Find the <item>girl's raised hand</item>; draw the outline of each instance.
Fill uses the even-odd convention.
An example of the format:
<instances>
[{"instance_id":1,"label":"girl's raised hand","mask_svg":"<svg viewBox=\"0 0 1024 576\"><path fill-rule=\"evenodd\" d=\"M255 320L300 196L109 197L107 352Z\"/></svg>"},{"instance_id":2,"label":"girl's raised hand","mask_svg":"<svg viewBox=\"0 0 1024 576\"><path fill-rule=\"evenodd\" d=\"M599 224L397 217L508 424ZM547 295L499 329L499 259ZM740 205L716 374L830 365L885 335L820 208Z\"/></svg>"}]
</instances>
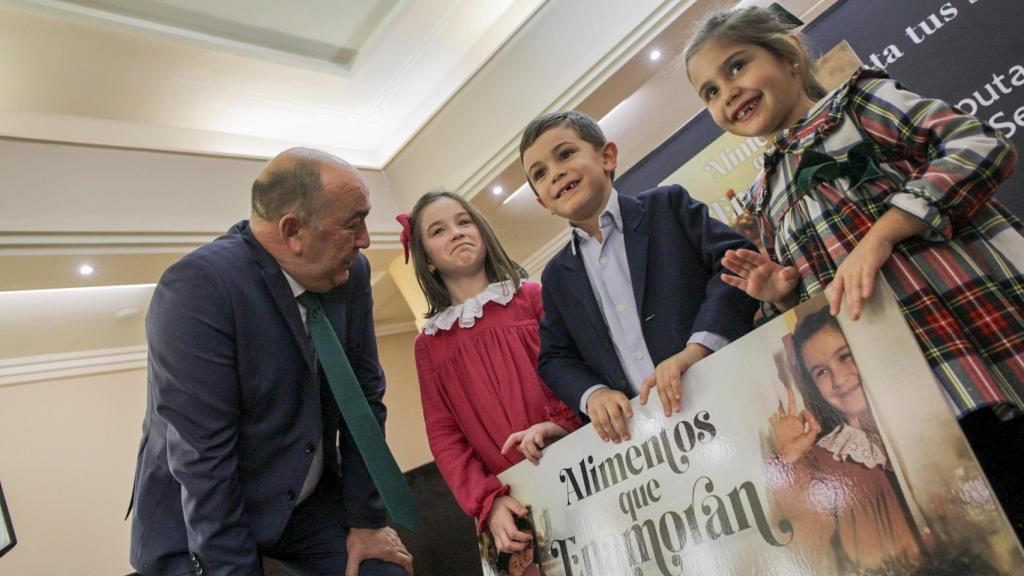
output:
<instances>
[{"instance_id":1,"label":"girl's raised hand","mask_svg":"<svg viewBox=\"0 0 1024 576\"><path fill-rule=\"evenodd\" d=\"M799 280L799 272L793 267L784 267L772 260L765 251L758 252L747 249L727 250L722 260L722 266L734 274L721 274L723 282L742 290L754 299L775 304L781 308L789 308L796 304L798 295L796 290Z\"/></svg>"},{"instance_id":2,"label":"girl's raised hand","mask_svg":"<svg viewBox=\"0 0 1024 576\"><path fill-rule=\"evenodd\" d=\"M524 516L529 512L522 504L510 496L499 496L493 503L488 519L488 527L494 539L497 548L500 552L511 553L523 551L532 539L530 535L517 529L514 516Z\"/></svg>"},{"instance_id":3,"label":"girl's raised hand","mask_svg":"<svg viewBox=\"0 0 1024 576\"><path fill-rule=\"evenodd\" d=\"M512 433L505 442L501 450L501 454L507 454L510 449L518 443L517 449L529 460L534 464L538 464L541 457L546 438L557 439L569 434L568 430L559 425L549 421L545 421L534 425L525 430Z\"/></svg>"},{"instance_id":4,"label":"girl's raised hand","mask_svg":"<svg viewBox=\"0 0 1024 576\"><path fill-rule=\"evenodd\" d=\"M797 414L797 409L795 395L792 386L787 386L788 409L784 410L780 402L777 415L773 416L770 421L777 446L779 456L784 461L791 464L799 461L813 445L821 429L815 417L808 410L804 409Z\"/></svg>"}]
</instances>

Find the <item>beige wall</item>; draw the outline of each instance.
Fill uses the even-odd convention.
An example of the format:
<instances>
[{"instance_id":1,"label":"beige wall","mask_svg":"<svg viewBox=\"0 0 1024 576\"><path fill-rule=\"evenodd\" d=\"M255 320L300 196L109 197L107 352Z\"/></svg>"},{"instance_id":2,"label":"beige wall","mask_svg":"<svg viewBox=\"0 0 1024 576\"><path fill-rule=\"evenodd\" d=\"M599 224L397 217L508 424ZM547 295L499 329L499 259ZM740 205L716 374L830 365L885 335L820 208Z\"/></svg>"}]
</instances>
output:
<instances>
[{"instance_id":1,"label":"beige wall","mask_svg":"<svg viewBox=\"0 0 1024 576\"><path fill-rule=\"evenodd\" d=\"M417 376L414 361L413 343L415 336L414 331L389 336L378 337L379 356L387 378L387 390L385 401L388 408L388 416L386 430L388 443L395 455L397 462L404 472L432 461L433 457L430 453L426 438Z\"/></svg>"},{"instance_id":2,"label":"beige wall","mask_svg":"<svg viewBox=\"0 0 1024 576\"><path fill-rule=\"evenodd\" d=\"M128 559L130 522L124 520L129 500L145 404L145 370L136 370L92 376L0 387L0 476L19 543L0 560L0 575L49 576L60 574L118 575L132 572Z\"/></svg>"},{"instance_id":3,"label":"beige wall","mask_svg":"<svg viewBox=\"0 0 1024 576\"><path fill-rule=\"evenodd\" d=\"M0 574L26 576L68 574L110 575L131 573L128 555L131 522L123 520L130 495L145 406L145 370L129 371L0 387L0 479L9 505L18 541L17 546L0 560ZM380 356L388 377L388 440L403 471L432 461L425 437L417 377L413 361L413 332L379 338Z\"/></svg>"}]
</instances>

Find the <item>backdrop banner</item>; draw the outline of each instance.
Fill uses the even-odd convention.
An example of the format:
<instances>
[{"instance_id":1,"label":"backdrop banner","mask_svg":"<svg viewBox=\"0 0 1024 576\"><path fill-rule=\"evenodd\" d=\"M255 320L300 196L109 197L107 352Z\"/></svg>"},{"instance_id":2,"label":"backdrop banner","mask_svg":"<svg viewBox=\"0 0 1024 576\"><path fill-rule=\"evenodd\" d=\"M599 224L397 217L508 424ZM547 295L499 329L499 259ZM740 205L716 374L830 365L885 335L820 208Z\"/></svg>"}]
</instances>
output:
<instances>
[{"instance_id":1,"label":"backdrop banner","mask_svg":"<svg viewBox=\"0 0 1024 576\"><path fill-rule=\"evenodd\" d=\"M840 0L802 30L819 53L827 53L844 42L861 63L883 68L908 89L923 96L943 99L982 119L1007 136L1019 150L1024 150L1024 33L1024 3L1019 0L953 0L945 1ZM766 141L728 136L715 143L724 132L714 124L706 110L695 116L655 150L616 180L617 187L622 193L635 194L665 182L679 183L705 202L724 200L724 190L731 188L740 196L751 182ZM1024 170L1017 170L995 195L1019 217L1024 216ZM843 57L835 66L825 61L820 69L824 86L831 89L849 77L845 67L850 63ZM704 151L702 161L684 176L673 173ZM680 90L693 90L688 84L679 86ZM706 153L709 146L716 148L713 153Z\"/></svg>"}]
</instances>

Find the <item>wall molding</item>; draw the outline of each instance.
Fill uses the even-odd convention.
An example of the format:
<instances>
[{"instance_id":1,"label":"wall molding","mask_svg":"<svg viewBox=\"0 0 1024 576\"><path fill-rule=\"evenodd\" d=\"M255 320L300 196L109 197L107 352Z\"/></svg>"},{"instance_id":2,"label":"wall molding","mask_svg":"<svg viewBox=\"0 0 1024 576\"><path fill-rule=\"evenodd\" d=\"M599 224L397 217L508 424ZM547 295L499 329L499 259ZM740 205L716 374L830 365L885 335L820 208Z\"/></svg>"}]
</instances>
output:
<instances>
[{"instance_id":1,"label":"wall molding","mask_svg":"<svg viewBox=\"0 0 1024 576\"><path fill-rule=\"evenodd\" d=\"M539 282L544 267L551 258L561 249L565 246L569 239L568 234L569 229L567 226L563 231L558 233L538 249L520 264L524 267L532 280Z\"/></svg>"},{"instance_id":2,"label":"wall molding","mask_svg":"<svg viewBox=\"0 0 1024 576\"><path fill-rule=\"evenodd\" d=\"M224 232L212 232L0 232L0 256L33 255L153 254L187 253L212 241ZM371 231L372 249L391 250L402 249L398 233L391 231Z\"/></svg>"},{"instance_id":3,"label":"wall molding","mask_svg":"<svg viewBox=\"0 0 1024 576\"><path fill-rule=\"evenodd\" d=\"M146 368L148 355L147 346L143 345L40 355L6 359L0 359L0 387L73 377L142 369Z\"/></svg>"},{"instance_id":4,"label":"wall molding","mask_svg":"<svg viewBox=\"0 0 1024 576\"><path fill-rule=\"evenodd\" d=\"M375 334L377 338L412 332L419 332L414 321L403 321L401 322L394 322L375 325Z\"/></svg>"},{"instance_id":5,"label":"wall molding","mask_svg":"<svg viewBox=\"0 0 1024 576\"><path fill-rule=\"evenodd\" d=\"M645 47L648 41L660 33L694 5L697 0L674 0L665 2L627 35L582 76L537 115L560 110L573 109L591 95L626 63ZM456 192L470 201L510 165L518 162L518 148L522 129L493 155L456 188Z\"/></svg>"}]
</instances>

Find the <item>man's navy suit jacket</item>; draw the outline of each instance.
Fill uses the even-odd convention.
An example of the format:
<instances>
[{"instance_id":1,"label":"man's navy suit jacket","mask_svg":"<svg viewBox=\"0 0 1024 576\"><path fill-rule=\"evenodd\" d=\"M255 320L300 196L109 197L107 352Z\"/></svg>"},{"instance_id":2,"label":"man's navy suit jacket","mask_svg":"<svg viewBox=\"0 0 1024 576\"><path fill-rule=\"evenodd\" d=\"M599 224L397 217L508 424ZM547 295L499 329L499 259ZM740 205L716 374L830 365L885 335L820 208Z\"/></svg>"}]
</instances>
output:
<instances>
[{"instance_id":1,"label":"man's navy suit jacket","mask_svg":"<svg viewBox=\"0 0 1024 576\"><path fill-rule=\"evenodd\" d=\"M675 185L652 189L634 197L619 195L626 253L636 305L648 351L655 366L684 348L692 333L708 331L733 341L751 330L757 304L743 292L721 281L721 259L727 249L754 248L746 239L721 222L709 216L705 205L692 199L682 187ZM579 411L582 395L591 387L600 383L634 396L616 352L579 251L573 252L573 238L546 266L542 276L544 311L541 326L540 374L553 391L571 407Z\"/></svg>"},{"instance_id":2,"label":"man's navy suit jacket","mask_svg":"<svg viewBox=\"0 0 1024 576\"><path fill-rule=\"evenodd\" d=\"M349 527L379 527L385 523L383 505L328 390L322 398L314 354L296 301L279 265L256 241L244 220L226 235L184 257L166 271L155 290L146 320L149 349L148 400L135 480L131 562L141 574L181 574L201 564L207 573L262 574L258 550L278 540L293 510L312 461L315 444L323 439L324 463L321 487L343 502L344 520ZM374 337L368 261L361 254L351 267L349 281L323 296L325 312L336 332L373 411L383 427L385 409L382 400L385 384Z\"/></svg>"}]
</instances>

